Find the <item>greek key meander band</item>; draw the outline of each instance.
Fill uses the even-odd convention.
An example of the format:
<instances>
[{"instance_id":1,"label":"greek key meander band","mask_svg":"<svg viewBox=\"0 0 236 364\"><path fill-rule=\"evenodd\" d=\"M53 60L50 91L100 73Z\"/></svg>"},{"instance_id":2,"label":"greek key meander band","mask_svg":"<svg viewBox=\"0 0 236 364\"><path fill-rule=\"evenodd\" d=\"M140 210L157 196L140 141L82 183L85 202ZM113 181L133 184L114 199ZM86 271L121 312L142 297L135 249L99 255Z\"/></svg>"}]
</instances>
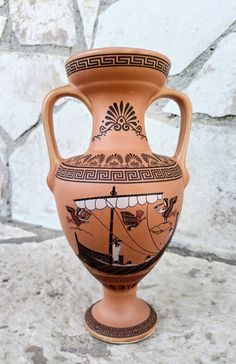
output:
<instances>
[{"instance_id":1,"label":"greek key meander band","mask_svg":"<svg viewBox=\"0 0 236 364\"><path fill-rule=\"evenodd\" d=\"M70 168L60 165L56 173L56 177L60 179L73 182L108 183L137 183L154 182L162 180L174 180L178 179L182 177L182 173L180 168L177 163L174 166L168 167L134 169L129 170L125 169L102 169Z\"/></svg>"},{"instance_id":2,"label":"greek key meander band","mask_svg":"<svg viewBox=\"0 0 236 364\"><path fill-rule=\"evenodd\" d=\"M82 71L95 68L124 66L142 67L153 69L162 72L167 78L170 68L170 64L166 60L159 57L150 55L130 54L119 53L117 54L107 54L93 55L85 57L81 57L77 59L70 61L66 66L66 71L68 76L76 72Z\"/></svg>"},{"instance_id":3,"label":"greek key meander band","mask_svg":"<svg viewBox=\"0 0 236 364\"><path fill-rule=\"evenodd\" d=\"M138 335L140 335L150 330L156 324L157 318L156 312L153 309L149 304L150 312L150 313L147 319L141 323L137 325L129 327L123 328L110 327L102 324L95 319L92 314L92 310L93 306L88 309L85 315L85 319L86 323L92 330L98 334L109 337L117 338L121 338L134 337Z\"/></svg>"}]
</instances>

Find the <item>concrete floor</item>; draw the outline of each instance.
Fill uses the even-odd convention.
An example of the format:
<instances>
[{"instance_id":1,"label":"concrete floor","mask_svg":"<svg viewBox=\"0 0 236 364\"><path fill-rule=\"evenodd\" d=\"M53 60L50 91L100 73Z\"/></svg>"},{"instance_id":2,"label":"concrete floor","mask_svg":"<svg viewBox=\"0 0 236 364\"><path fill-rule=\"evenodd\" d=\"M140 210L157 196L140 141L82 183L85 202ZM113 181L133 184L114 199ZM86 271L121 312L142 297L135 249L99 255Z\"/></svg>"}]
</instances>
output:
<instances>
[{"instance_id":1,"label":"concrete floor","mask_svg":"<svg viewBox=\"0 0 236 364\"><path fill-rule=\"evenodd\" d=\"M102 297L101 285L86 271L68 245L64 237L56 237L62 233L10 223L5 222L0 225L0 340L1 344L0 363L7 364L71 364L140 363L173 364L207 364L211 363L224 364L234 364L236 356L236 268L233 262L208 261L207 259L181 255L167 251L159 263L139 285L139 296L151 303L158 313L159 321L157 329L151 337L139 343L119 346L104 343L89 336L83 325L84 312L94 302Z\"/></svg>"}]
</instances>

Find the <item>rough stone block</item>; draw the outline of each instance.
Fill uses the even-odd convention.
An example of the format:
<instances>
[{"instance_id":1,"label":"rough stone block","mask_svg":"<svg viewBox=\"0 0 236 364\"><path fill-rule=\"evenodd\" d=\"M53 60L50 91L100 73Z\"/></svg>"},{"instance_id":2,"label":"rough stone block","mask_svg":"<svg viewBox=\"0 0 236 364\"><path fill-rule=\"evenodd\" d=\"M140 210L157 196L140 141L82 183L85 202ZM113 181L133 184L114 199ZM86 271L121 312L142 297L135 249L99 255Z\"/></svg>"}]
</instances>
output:
<instances>
[{"instance_id":1,"label":"rough stone block","mask_svg":"<svg viewBox=\"0 0 236 364\"><path fill-rule=\"evenodd\" d=\"M12 22L13 26L13 30L20 44L27 45L52 44L71 47L76 44L76 35L73 11L73 6L71 0L60 0L56 2L41 0L34 1L30 0L10 0L9 3Z\"/></svg>"},{"instance_id":2,"label":"rough stone block","mask_svg":"<svg viewBox=\"0 0 236 364\"><path fill-rule=\"evenodd\" d=\"M190 84L184 91L191 99L193 106L193 112L198 113L204 113L213 116L221 117L227 115L236 115L236 64L235 60L236 54L236 33L229 34L221 40L213 54L204 65L200 71ZM163 111L179 115L179 110L174 102L169 102Z\"/></svg>"},{"instance_id":3,"label":"rough stone block","mask_svg":"<svg viewBox=\"0 0 236 364\"><path fill-rule=\"evenodd\" d=\"M170 0L163 1L159 0L121 0L111 5L104 13L99 16L98 27L94 47L119 46L124 46L151 49L165 54L171 59L172 63L171 74L177 74L181 72L215 40L220 35L224 32L235 19L236 3L234 0L229 0L225 3L220 0L200 0L196 2L191 6L188 0L181 0L174 2Z\"/></svg>"},{"instance_id":4,"label":"rough stone block","mask_svg":"<svg viewBox=\"0 0 236 364\"><path fill-rule=\"evenodd\" d=\"M43 130L41 125L33 130L24 145L16 149L10 158L10 164L12 183L12 215L14 219L38 225L54 228L60 228L59 220L56 213L54 199L52 194L46 184L46 179L49 169L47 148ZM81 153L86 150L89 138L89 134L91 129L88 112L82 104L70 101L61 109L55 114L55 127L60 153L65 157Z\"/></svg>"},{"instance_id":5,"label":"rough stone block","mask_svg":"<svg viewBox=\"0 0 236 364\"><path fill-rule=\"evenodd\" d=\"M42 101L47 92L55 87L63 85L67 81L64 66L64 57L41 54L6 53L2 52L0 56L0 77L1 81L0 96L0 105L1 113L0 124L12 139L16 139L37 122L40 114Z\"/></svg>"}]
</instances>

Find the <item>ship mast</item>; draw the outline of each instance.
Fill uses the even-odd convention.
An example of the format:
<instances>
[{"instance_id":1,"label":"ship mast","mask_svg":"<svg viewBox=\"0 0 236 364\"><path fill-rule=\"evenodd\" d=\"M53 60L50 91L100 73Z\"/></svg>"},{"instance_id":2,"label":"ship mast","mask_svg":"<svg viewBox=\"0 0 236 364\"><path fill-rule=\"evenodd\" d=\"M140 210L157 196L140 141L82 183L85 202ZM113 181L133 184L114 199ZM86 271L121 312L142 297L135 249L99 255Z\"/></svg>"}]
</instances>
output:
<instances>
[{"instance_id":1,"label":"ship mast","mask_svg":"<svg viewBox=\"0 0 236 364\"><path fill-rule=\"evenodd\" d=\"M112 207L110 213L110 219L109 236L109 264L111 264L112 266L113 260L113 231L114 213L114 207ZM117 193L115 189L115 187L114 185L110 194L112 197L117 195Z\"/></svg>"}]
</instances>

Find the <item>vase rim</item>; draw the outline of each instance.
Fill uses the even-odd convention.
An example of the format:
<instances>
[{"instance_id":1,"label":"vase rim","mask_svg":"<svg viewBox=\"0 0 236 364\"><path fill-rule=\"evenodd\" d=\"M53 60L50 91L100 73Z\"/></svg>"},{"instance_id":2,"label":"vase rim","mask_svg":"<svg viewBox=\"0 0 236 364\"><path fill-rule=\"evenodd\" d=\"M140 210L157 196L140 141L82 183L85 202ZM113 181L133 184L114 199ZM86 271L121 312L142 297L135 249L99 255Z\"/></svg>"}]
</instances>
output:
<instances>
[{"instance_id":1,"label":"vase rim","mask_svg":"<svg viewBox=\"0 0 236 364\"><path fill-rule=\"evenodd\" d=\"M157 58L160 58L166 61L169 65L170 68L171 66L171 62L169 58L163 54L162 53L147 49L142 48L124 47L104 47L100 48L95 48L80 52L76 54L72 55L66 59L65 64L65 66L69 64L70 62L86 57L100 55L98 54L104 55L109 54L113 55L118 54L122 55L123 54L140 55L153 56Z\"/></svg>"}]
</instances>

